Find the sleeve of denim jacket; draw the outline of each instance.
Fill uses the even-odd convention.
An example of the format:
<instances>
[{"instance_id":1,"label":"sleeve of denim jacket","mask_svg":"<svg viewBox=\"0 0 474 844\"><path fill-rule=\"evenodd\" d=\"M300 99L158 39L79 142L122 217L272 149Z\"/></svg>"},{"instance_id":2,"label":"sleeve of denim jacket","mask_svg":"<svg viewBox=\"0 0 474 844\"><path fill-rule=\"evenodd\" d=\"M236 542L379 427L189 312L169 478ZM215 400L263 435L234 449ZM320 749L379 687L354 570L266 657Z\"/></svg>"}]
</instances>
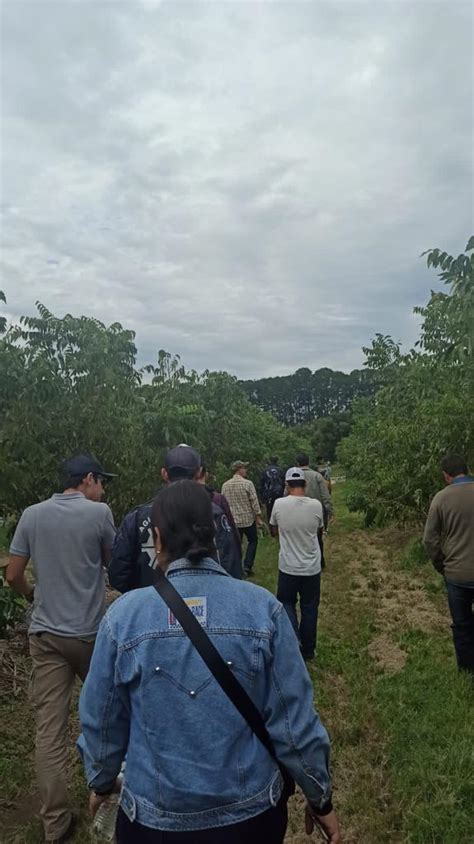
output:
<instances>
[{"instance_id":1,"label":"sleeve of denim jacket","mask_svg":"<svg viewBox=\"0 0 474 844\"><path fill-rule=\"evenodd\" d=\"M112 555L107 571L110 584L113 588L122 593L129 591L138 585L138 576L139 572L137 561L140 551L138 540L137 517L137 511L135 510L126 515L117 533L113 544Z\"/></svg>"},{"instance_id":2,"label":"sleeve of denim jacket","mask_svg":"<svg viewBox=\"0 0 474 844\"><path fill-rule=\"evenodd\" d=\"M300 652L296 637L286 612L280 604L273 617L275 627L271 645L273 657L270 676L267 682L267 693L264 708L265 722L279 760L288 770L314 808L322 808L331 796L331 780L329 768L330 750L329 737L314 707L313 698L314 690Z\"/></svg>"},{"instance_id":3,"label":"sleeve of denim jacket","mask_svg":"<svg viewBox=\"0 0 474 844\"><path fill-rule=\"evenodd\" d=\"M99 791L106 791L111 789L124 761L128 744L130 720L128 696L124 687L120 685L120 677L117 664L117 646L110 629L106 615L99 629L88 674L82 689L79 705L79 712L82 731L77 744L84 765L88 786Z\"/></svg>"}]
</instances>

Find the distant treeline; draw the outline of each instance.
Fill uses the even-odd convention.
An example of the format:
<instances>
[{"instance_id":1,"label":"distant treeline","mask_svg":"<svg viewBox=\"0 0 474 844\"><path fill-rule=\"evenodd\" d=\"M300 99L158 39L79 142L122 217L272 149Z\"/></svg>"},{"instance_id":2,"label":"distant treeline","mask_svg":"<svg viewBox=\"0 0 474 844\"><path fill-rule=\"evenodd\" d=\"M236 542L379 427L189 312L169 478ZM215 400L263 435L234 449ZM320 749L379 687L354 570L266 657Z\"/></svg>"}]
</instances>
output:
<instances>
[{"instance_id":1,"label":"distant treeline","mask_svg":"<svg viewBox=\"0 0 474 844\"><path fill-rule=\"evenodd\" d=\"M315 419L348 412L354 399L373 395L375 389L373 375L370 371L356 369L348 373L322 368L313 372L308 368L304 367L289 375L242 381L241 385L251 402L263 410L270 412L280 421L287 426L304 425Z\"/></svg>"}]
</instances>

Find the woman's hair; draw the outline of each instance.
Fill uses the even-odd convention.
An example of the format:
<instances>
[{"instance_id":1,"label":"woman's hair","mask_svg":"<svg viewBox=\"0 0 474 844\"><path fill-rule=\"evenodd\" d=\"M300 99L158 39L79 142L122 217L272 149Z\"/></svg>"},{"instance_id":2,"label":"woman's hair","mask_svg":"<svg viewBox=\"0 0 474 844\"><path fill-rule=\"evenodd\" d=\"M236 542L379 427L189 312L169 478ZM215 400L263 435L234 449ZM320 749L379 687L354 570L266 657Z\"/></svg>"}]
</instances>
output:
<instances>
[{"instance_id":1,"label":"woman's hair","mask_svg":"<svg viewBox=\"0 0 474 844\"><path fill-rule=\"evenodd\" d=\"M198 563L201 559L215 555L215 530L213 518L211 498L205 487L195 481L186 479L174 482L162 489L154 500L151 517L152 526L158 528L163 549L166 553L169 562L182 558L186 558L193 563Z\"/></svg>"}]
</instances>

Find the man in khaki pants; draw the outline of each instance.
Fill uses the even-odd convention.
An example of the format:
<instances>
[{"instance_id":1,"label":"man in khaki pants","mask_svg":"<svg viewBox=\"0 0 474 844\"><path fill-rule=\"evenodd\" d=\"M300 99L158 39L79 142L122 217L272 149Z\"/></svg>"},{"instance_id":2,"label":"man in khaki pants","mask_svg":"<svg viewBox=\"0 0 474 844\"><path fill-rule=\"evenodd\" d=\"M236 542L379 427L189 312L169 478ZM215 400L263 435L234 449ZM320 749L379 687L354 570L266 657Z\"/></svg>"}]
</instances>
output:
<instances>
[{"instance_id":1,"label":"man in khaki pants","mask_svg":"<svg viewBox=\"0 0 474 844\"><path fill-rule=\"evenodd\" d=\"M64 492L25 509L21 517L11 544L7 580L14 589L33 603L29 639L33 668L31 693L37 721L36 746L36 765L39 789L42 803L41 812L46 841L61 844L73 835L76 820L68 805L67 774L68 751L67 730L69 711L75 676L84 681L88 670L97 631L105 609L105 583L103 567L109 561L115 532L112 514L108 506L101 502L104 482L112 477L91 455L80 455L64 462ZM25 577L25 569L31 558L36 580L34 587Z\"/></svg>"}]
</instances>

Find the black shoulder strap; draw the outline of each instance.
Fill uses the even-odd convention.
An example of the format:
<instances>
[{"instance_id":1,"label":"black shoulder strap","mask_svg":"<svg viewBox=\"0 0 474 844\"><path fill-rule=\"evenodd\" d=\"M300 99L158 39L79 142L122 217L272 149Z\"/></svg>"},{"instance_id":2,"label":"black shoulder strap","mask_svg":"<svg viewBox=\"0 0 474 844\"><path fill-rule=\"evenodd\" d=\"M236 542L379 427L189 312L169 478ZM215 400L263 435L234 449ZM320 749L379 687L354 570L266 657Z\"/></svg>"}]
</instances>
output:
<instances>
[{"instance_id":1,"label":"black shoulder strap","mask_svg":"<svg viewBox=\"0 0 474 844\"><path fill-rule=\"evenodd\" d=\"M247 722L250 727L272 757L278 763L273 745L261 714L245 690L235 677L229 666L221 656L185 602L164 574L158 569L158 579L154 586L161 597L174 614L188 637L225 693Z\"/></svg>"}]
</instances>

